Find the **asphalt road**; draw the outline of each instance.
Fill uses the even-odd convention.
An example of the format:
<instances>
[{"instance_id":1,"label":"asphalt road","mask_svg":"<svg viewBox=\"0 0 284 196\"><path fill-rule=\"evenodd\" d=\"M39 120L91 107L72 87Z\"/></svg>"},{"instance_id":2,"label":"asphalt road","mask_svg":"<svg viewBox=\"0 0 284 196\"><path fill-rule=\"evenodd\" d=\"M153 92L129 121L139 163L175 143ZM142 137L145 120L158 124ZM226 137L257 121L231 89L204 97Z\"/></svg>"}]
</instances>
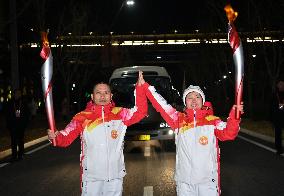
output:
<instances>
[{"instance_id":1,"label":"asphalt road","mask_svg":"<svg viewBox=\"0 0 284 196\"><path fill-rule=\"evenodd\" d=\"M13 196L19 195L23 196L48 195L58 196L67 195L80 195L80 180L79 161L80 145L78 139L68 148L55 148L45 143L43 143L29 150L24 160L10 164L3 162L0 165L0 195L4 196L8 195ZM268 150L251 143L239 137L234 141L220 143L221 151L221 181L222 195L227 196L280 196L284 195L284 157L276 155ZM123 195L128 196L149 196L153 195L158 196L172 196L176 195L175 188L175 183L173 179L175 160L175 150L173 145L169 148L157 141L141 142L126 142L125 147L125 158L127 174L124 180L124 190ZM43 145L46 145L41 148L36 150Z\"/></svg>"}]
</instances>

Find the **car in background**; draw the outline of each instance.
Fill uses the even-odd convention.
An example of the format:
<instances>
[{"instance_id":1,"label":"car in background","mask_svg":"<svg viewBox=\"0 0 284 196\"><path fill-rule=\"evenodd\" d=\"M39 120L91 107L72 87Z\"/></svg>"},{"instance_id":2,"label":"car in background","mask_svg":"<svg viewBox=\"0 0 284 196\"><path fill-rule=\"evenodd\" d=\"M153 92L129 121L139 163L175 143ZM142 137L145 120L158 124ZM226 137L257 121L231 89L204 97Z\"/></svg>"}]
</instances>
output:
<instances>
[{"instance_id":1,"label":"car in background","mask_svg":"<svg viewBox=\"0 0 284 196\"><path fill-rule=\"evenodd\" d=\"M167 102L173 106L175 106L182 103L181 98L178 92L172 85L170 76L164 67L156 66L134 66L132 67L126 67L115 69L112 74L109 81L113 94L113 99L116 105L119 106L129 108L133 107L135 102L134 91L136 82L137 82L139 70L143 71L143 74L145 81L154 86L159 94L161 94L167 101ZM141 120L140 122L130 126L127 129L125 137L126 140L141 140L145 141L150 140L170 140L174 141L174 133L172 129L166 123L158 112L153 108L152 104L148 100L148 116Z\"/></svg>"}]
</instances>

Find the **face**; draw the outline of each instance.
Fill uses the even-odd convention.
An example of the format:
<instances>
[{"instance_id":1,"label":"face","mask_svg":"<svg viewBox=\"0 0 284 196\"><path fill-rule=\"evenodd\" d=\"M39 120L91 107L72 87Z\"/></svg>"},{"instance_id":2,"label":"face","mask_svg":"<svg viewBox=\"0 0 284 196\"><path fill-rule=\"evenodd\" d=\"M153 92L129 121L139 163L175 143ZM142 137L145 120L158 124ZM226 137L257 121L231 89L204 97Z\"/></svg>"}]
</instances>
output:
<instances>
[{"instance_id":1,"label":"face","mask_svg":"<svg viewBox=\"0 0 284 196\"><path fill-rule=\"evenodd\" d=\"M99 84L94 87L93 94L91 95L92 99L96 105L106 105L110 103L111 101L112 95L110 89L110 87L106 84Z\"/></svg>"},{"instance_id":2,"label":"face","mask_svg":"<svg viewBox=\"0 0 284 196\"><path fill-rule=\"evenodd\" d=\"M15 95L14 95L16 100L20 99L21 97L21 91L19 90L15 90Z\"/></svg>"},{"instance_id":3,"label":"face","mask_svg":"<svg viewBox=\"0 0 284 196\"><path fill-rule=\"evenodd\" d=\"M203 105L202 100L202 98L200 94L196 92L192 91L194 92L190 92L186 97L186 107L189 109L201 109L202 105Z\"/></svg>"},{"instance_id":4,"label":"face","mask_svg":"<svg viewBox=\"0 0 284 196\"><path fill-rule=\"evenodd\" d=\"M277 84L277 88L278 88L280 92L284 92L284 81L279 81Z\"/></svg>"}]
</instances>

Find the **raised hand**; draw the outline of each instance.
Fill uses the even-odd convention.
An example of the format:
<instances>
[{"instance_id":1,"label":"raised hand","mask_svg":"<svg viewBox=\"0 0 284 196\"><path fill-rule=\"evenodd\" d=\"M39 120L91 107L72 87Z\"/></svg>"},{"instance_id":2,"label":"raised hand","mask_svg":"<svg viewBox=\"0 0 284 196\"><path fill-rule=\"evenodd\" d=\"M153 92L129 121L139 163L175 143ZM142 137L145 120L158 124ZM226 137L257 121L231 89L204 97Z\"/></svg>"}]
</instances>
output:
<instances>
[{"instance_id":1,"label":"raised hand","mask_svg":"<svg viewBox=\"0 0 284 196\"><path fill-rule=\"evenodd\" d=\"M139 71L139 74L137 84L139 86L143 85L145 82L144 78L143 77L143 72L141 71Z\"/></svg>"}]
</instances>

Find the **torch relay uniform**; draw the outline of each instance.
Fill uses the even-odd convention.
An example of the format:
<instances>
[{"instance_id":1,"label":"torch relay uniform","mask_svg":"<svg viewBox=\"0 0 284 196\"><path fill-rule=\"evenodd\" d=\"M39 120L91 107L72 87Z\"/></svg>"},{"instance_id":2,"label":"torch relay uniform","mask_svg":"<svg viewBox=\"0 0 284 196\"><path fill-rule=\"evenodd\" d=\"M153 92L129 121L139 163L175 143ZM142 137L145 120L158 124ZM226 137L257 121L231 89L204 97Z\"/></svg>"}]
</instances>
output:
<instances>
[{"instance_id":1,"label":"torch relay uniform","mask_svg":"<svg viewBox=\"0 0 284 196\"><path fill-rule=\"evenodd\" d=\"M62 147L69 146L80 134L81 142L81 153L80 158L82 190L82 195L87 196L104 195L111 196L122 195L122 186L123 178L126 174L123 151L124 136L126 131L126 127L141 120L147 113L147 100L142 86L136 86L135 94L136 102L135 106L130 109L126 108L116 107L111 103L107 105L95 105L92 101L88 103L85 110L75 115L70 123L66 127L65 129L60 131L56 138L56 145Z\"/></svg>"},{"instance_id":2,"label":"torch relay uniform","mask_svg":"<svg viewBox=\"0 0 284 196\"><path fill-rule=\"evenodd\" d=\"M177 196L215 196L220 195L220 175L219 152L218 140L222 141L235 139L238 133L240 120L235 119L234 114L235 110L232 109L226 122L223 122L219 117L213 116L213 110L208 109L208 107L203 107L200 109L187 109L183 112L179 112L166 102L166 101L161 95L157 93L154 87L146 83L143 86L146 91L147 97L155 108L172 128L175 132L176 154L176 160L175 179L177 187ZM205 102L205 97L201 89L197 86L190 86L185 92L183 97L184 103L187 94L193 91L198 92L203 99L203 104L209 103L211 102Z\"/></svg>"}]
</instances>

